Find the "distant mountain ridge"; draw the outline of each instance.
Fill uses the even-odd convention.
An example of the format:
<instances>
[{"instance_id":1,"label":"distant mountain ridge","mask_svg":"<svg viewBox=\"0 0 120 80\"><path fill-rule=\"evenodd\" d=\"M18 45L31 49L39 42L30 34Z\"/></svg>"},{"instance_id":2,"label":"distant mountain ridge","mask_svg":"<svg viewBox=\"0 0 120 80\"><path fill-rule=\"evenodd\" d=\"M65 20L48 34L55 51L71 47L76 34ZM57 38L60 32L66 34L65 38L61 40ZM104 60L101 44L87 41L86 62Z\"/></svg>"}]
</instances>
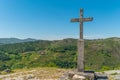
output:
<instances>
[{"instance_id":1,"label":"distant mountain ridge","mask_svg":"<svg viewBox=\"0 0 120 80\"><path fill-rule=\"evenodd\" d=\"M7 44L11 44L18 43L27 42L36 41L36 39L29 38L25 39L12 38L0 38L0 45Z\"/></svg>"}]
</instances>

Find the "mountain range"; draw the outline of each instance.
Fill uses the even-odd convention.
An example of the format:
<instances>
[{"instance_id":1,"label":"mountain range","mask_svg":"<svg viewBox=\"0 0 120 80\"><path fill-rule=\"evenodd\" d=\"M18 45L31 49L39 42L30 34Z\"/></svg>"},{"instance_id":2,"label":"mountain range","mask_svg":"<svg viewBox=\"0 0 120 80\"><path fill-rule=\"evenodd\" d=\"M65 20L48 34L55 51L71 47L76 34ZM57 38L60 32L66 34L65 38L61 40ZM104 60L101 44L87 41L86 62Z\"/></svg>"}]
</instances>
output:
<instances>
[{"instance_id":1,"label":"mountain range","mask_svg":"<svg viewBox=\"0 0 120 80\"><path fill-rule=\"evenodd\" d=\"M36 39L29 38L25 39L12 38L0 38L0 45L7 44L11 44L18 43L27 42L36 41Z\"/></svg>"}]
</instances>

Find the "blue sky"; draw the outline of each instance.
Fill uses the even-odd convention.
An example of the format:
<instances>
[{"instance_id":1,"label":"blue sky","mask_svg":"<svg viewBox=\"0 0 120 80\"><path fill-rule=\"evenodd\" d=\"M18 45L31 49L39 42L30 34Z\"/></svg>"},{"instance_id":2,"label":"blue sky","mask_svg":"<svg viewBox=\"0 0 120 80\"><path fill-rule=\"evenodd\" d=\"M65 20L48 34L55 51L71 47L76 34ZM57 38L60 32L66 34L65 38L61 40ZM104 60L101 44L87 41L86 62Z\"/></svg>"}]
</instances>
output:
<instances>
[{"instance_id":1,"label":"blue sky","mask_svg":"<svg viewBox=\"0 0 120 80\"><path fill-rule=\"evenodd\" d=\"M84 17L92 17L95 19L91 22L88 22L84 23L84 38L91 39L105 38L112 37L120 37L120 0L0 0L0 38L9 38L14 37L22 39L27 38L32 38L49 40L53 40L67 38L79 38L79 23L71 23L70 20L72 18L78 18L79 16L79 12L80 8L83 8L84 10Z\"/></svg>"}]
</instances>

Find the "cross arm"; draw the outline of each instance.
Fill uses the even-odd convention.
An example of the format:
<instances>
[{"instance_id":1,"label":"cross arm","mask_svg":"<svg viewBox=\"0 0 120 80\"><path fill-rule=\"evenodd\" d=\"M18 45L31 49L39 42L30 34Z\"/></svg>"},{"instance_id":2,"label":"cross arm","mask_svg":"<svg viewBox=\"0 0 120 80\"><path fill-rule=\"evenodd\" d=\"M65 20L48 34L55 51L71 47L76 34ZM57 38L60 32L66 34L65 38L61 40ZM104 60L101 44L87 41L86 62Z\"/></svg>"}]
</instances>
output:
<instances>
[{"instance_id":1,"label":"cross arm","mask_svg":"<svg viewBox=\"0 0 120 80\"><path fill-rule=\"evenodd\" d=\"M89 18L75 18L71 19L71 22L85 22L92 21L94 19L91 17Z\"/></svg>"},{"instance_id":2,"label":"cross arm","mask_svg":"<svg viewBox=\"0 0 120 80\"><path fill-rule=\"evenodd\" d=\"M84 22L93 21L93 17L88 17L90 18L83 18L82 21Z\"/></svg>"},{"instance_id":3,"label":"cross arm","mask_svg":"<svg viewBox=\"0 0 120 80\"><path fill-rule=\"evenodd\" d=\"M70 22L80 22L79 19L80 18L75 18L70 20L72 21Z\"/></svg>"}]
</instances>

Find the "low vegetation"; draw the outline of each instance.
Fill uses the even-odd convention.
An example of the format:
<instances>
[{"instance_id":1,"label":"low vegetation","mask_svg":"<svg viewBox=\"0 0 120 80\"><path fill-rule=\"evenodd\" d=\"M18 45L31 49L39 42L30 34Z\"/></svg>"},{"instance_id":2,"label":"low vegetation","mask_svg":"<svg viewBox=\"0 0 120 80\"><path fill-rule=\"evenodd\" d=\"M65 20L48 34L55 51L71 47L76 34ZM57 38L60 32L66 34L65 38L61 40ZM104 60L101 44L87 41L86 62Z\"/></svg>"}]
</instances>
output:
<instances>
[{"instance_id":1,"label":"low vegetation","mask_svg":"<svg viewBox=\"0 0 120 80\"><path fill-rule=\"evenodd\" d=\"M30 68L41 67L47 67L66 68L76 68L77 61L76 63L77 57L77 40L75 39L66 39L62 40L48 41L43 40L31 42L27 42L19 43L12 44L0 45L0 71L3 71L7 69L13 70L16 69ZM118 69L120 65L120 39L118 38L109 38L107 39L89 40L85 40L85 68L89 70L92 69L92 70L101 71L113 69Z\"/></svg>"}]
</instances>

